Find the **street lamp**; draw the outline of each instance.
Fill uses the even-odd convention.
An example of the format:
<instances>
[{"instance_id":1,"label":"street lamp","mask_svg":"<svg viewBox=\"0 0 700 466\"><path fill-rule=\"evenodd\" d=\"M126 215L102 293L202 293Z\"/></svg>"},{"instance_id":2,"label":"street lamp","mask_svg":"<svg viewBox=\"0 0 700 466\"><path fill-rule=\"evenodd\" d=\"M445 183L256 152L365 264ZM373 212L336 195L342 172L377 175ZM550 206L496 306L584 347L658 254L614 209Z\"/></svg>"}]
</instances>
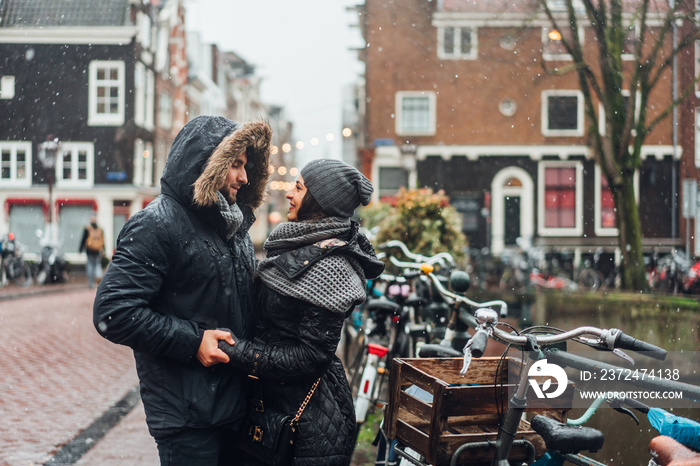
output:
<instances>
[{"instance_id":1,"label":"street lamp","mask_svg":"<svg viewBox=\"0 0 700 466\"><path fill-rule=\"evenodd\" d=\"M49 192L49 202L48 206L49 220L49 228L50 230L49 241L54 239L52 195L55 173L55 169L58 153L61 145L59 139L50 135L47 139L39 145L39 151L38 153L39 159L46 173Z\"/></svg>"}]
</instances>

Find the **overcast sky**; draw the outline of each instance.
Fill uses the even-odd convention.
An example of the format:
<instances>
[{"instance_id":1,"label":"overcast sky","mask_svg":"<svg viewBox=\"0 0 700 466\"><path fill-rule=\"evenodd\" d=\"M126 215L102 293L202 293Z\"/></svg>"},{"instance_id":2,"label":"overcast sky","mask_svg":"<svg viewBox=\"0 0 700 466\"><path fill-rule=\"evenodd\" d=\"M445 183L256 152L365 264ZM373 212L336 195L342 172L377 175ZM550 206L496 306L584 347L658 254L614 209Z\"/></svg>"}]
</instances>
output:
<instances>
[{"instance_id":1,"label":"overcast sky","mask_svg":"<svg viewBox=\"0 0 700 466\"><path fill-rule=\"evenodd\" d=\"M357 58L357 53L349 49L361 47L363 43L358 27L353 27L358 21L355 13L346 11L346 7L362 3L362 0L186 0L186 18L188 29L201 32L203 42L216 44L224 51L233 51L256 67L257 74L263 77L261 90L264 103L283 105L288 119L294 123L294 138L304 143L305 148L297 152L299 166L312 158L323 157L340 158L341 119L343 88L357 81L363 69ZM335 142L326 142L327 133L335 135ZM311 146L313 136L321 141L318 146Z\"/></svg>"}]
</instances>

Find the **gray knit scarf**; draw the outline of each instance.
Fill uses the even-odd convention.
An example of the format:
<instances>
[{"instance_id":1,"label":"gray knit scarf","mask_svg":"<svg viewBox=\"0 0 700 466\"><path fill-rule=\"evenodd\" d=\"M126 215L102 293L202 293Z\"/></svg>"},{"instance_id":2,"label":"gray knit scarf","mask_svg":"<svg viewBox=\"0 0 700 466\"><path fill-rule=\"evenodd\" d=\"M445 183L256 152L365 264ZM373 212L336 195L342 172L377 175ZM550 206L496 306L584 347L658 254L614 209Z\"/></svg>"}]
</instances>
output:
<instances>
[{"instance_id":1,"label":"gray knit scarf","mask_svg":"<svg viewBox=\"0 0 700 466\"><path fill-rule=\"evenodd\" d=\"M226 239L230 240L243 223L243 214L237 203L229 204L228 202L221 192L217 192L217 199L216 204L226 224Z\"/></svg>"},{"instance_id":2,"label":"gray knit scarf","mask_svg":"<svg viewBox=\"0 0 700 466\"><path fill-rule=\"evenodd\" d=\"M351 226L347 219L333 217L325 219L283 223L273 230L264 245L268 256L259 262L257 273L263 282L273 290L283 295L303 300L317 306L339 313L344 313L351 309L354 304L363 302L365 298L365 276L361 266L355 259L340 255L331 255L323 257L304 273L291 281L274 263L274 258L285 252L304 246L310 245L326 239L347 237L351 230Z\"/></svg>"}]
</instances>

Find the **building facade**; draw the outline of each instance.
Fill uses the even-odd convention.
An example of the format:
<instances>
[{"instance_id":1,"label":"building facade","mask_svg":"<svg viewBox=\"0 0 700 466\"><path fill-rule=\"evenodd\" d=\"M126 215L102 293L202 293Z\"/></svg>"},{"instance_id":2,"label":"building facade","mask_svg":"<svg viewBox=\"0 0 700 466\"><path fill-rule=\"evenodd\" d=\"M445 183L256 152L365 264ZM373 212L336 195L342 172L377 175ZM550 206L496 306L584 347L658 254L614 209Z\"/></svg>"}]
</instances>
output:
<instances>
[{"instance_id":1,"label":"building facade","mask_svg":"<svg viewBox=\"0 0 700 466\"><path fill-rule=\"evenodd\" d=\"M2 155L2 175L0 179L0 202L4 209L0 229L13 231L18 241L27 244L31 253L40 250L35 230L45 230L63 246L69 260L76 259L83 228L94 212L105 230L108 250L113 243L118 220L114 215L115 208L126 215L151 200L156 194L154 183L155 78L154 10L151 5L134 1L51 2L7 0L1 4L0 48L2 89L0 112L9 117L0 128L0 148ZM55 145L41 145L46 141L53 141Z\"/></svg>"},{"instance_id":2,"label":"building facade","mask_svg":"<svg viewBox=\"0 0 700 466\"><path fill-rule=\"evenodd\" d=\"M172 141L186 122L201 114L222 115L239 122L251 119L269 119L275 126L286 127L281 109L270 114L260 98L260 81L253 66L232 52L221 52L215 44L203 44L198 34L187 30L184 1L108 0L57 2L46 0L3 0L0 4L0 112L6 117L0 128L0 234L14 233L17 240L27 246L29 260L40 251L42 240L51 239L63 249L69 262L82 263L85 259L79 250L83 229L93 214L105 231L107 256L113 253L119 231L129 217L152 201L160 192L160 178ZM252 231L254 242L261 244L268 234L268 215L260 215Z\"/></svg>"},{"instance_id":3,"label":"building facade","mask_svg":"<svg viewBox=\"0 0 700 466\"><path fill-rule=\"evenodd\" d=\"M469 0L407 1L367 0L360 10L361 28L367 47L359 53L366 67L364 138L357 143L364 171L371 174L378 199L391 198L400 186L442 188L463 216L463 230L473 248L489 248L496 256L508 249L536 247L570 254L575 262L601 248L614 256L618 243L614 206L605 179L594 161L588 145L582 95L576 73L550 73L573 63L559 42L550 38L551 23L536 7L537 1ZM678 233L676 190L681 151L672 136L672 120L668 118L655 127L642 148L643 166L637 175L636 184L645 250L668 250L683 245ZM671 102L671 76L667 76L651 96L649 111L651 119ZM597 53L592 32L583 27L579 32L587 56Z\"/></svg>"}]
</instances>

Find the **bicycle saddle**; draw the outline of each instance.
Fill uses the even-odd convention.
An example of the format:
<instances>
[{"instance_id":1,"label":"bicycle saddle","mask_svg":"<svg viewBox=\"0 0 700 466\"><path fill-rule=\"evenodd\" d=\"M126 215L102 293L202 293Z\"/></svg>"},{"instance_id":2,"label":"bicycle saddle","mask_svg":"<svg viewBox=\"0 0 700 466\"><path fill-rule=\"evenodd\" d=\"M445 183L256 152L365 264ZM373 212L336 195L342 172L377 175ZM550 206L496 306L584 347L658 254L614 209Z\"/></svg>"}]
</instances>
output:
<instances>
[{"instance_id":1,"label":"bicycle saddle","mask_svg":"<svg viewBox=\"0 0 700 466\"><path fill-rule=\"evenodd\" d=\"M377 312L382 312L393 313L398 314L402 310L400 305L382 296L382 297L372 300L368 302L367 307L370 311Z\"/></svg>"},{"instance_id":2,"label":"bicycle saddle","mask_svg":"<svg viewBox=\"0 0 700 466\"><path fill-rule=\"evenodd\" d=\"M657 436L652 439L649 444L649 450L656 463L661 466L696 466L700 465L700 453L696 452L685 446L668 436Z\"/></svg>"},{"instance_id":3,"label":"bicycle saddle","mask_svg":"<svg viewBox=\"0 0 700 466\"><path fill-rule=\"evenodd\" d=\"M570 426L550 418L541 415L537 415L532 418L531 425L533 430L539 434L543 439L548 449L564 453L577 453L581 451L598 451L602 446L604 441L604 437L603 433L596 429L588 427L576 426Z\"/></svg>"},{"instance_id":4,"label":"bicycle saddle","mask_svg":"<svg viewBox=\"0 0 700 466\"><path fill-rule=\"evenodd\" d=\"M423 298L416 295L411 295L404 302L407 306L418 307L424 304L425 304L426 300Z\"/></svg>"}]
</instances>

